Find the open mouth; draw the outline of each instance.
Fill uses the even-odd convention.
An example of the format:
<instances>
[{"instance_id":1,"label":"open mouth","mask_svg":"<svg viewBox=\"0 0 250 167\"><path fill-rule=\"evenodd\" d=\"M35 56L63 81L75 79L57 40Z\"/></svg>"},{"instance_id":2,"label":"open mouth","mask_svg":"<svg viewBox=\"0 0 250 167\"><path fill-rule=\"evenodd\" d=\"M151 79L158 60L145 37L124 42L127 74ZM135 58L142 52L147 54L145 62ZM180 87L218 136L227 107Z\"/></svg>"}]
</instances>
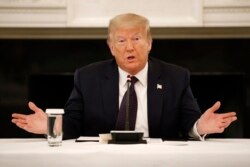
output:
<instances>
[{"instance_id":1,"label":"open mouth","mask_svg":"<svg viewBox=\"0 0 250 167\"><path fill-rule=\"evenodd\" d=\"M134 56L128 56L127 58L128 60L132 60L136 57Z\"/></svg>"}]
</instances>

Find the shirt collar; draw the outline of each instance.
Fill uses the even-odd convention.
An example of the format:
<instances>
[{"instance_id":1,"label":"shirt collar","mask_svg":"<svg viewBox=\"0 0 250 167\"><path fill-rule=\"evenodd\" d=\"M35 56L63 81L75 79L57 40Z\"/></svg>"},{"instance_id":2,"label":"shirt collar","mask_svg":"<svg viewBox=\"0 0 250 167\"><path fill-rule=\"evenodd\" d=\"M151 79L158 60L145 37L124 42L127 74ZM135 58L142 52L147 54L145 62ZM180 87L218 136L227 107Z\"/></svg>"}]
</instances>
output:
<instances>
[{"instance_id":1,"label":"shirt collar","mask_svg":"<svg viewBox=\"0 0 250 167\"><path fill-rule=\"evenodd\" d=\"M148 62L147 62L144 68L135 75L133 76L137 77L137 78L141 84L143 86L147 86L147 80L148 66ZM125 86L127 81L127 75L132 75L123 70L119 67L118 66L119 74L119 83L123 86Z\"/></svg>"}]
</instances>

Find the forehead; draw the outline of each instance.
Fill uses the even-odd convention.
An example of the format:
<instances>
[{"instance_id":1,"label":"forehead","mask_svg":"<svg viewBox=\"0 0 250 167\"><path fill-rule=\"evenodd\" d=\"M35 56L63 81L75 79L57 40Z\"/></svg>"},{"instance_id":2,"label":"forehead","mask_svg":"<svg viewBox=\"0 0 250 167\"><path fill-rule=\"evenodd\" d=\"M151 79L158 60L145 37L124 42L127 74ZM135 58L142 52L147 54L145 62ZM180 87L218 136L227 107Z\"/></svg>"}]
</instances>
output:
<instances>
[{"instance_id":1,"label":"forehead","mask_svg":"<svg viewBox=\"0 0 250 167\"><path fill-rule=\"evenodd\" d=\"M119 36L126 36L141 35L146 35L146 29L144 27L140 26L136 27L132 27L128 28L130 27L125 28L121 27L117 27L116 30L115 28L112 34L116 37Z\"/></svg>"}]
</instances>

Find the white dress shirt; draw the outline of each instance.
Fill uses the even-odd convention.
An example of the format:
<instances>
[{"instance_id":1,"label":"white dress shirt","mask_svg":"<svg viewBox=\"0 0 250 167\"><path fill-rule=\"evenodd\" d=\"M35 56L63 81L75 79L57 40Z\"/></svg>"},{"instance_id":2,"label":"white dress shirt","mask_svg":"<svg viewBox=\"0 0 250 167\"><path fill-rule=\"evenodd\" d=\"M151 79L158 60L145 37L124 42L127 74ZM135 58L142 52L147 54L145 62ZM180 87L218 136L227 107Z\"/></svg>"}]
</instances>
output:
<instances>
[{"instance_id":1,"label":"white dress shirt","mask_svg":"<svg viewBox=\"0 0 250 167\"><path fill-rule=\"evenodd\" d=\"M135 131L139 131L144 132L144 137L149 137L148 124L147 105L144 104L147 104L147 82L148 66L148 62L143 69L138 73L135 75L134 75L138 80L135 84L134 86L137 97L138 104L136 122L135 127ZM121 102L125 93L127 90L127 75L132 75L130 74L129 74L120 68L118 68L119 70L119 107L121 104Z\"/></svg>"},{"instance_id":2,"label":"white dress shirt","mask_svg":"<svg viewBox=\"0 0 250 167\"><path fill-rule=\"evenodd\" d=\"M148 109L146 103L147 105L147 92L148 68L148 64L147 62L145 66L138 74L134 75L138 80L134 85L138 103L137 114L136 122L135 127L135 131L145 132L144 133L144 137L149 137L148 124L148 117L147 112L148 114ZM118 67L119 73L119 108L124 95L127 90L127 75L132 75L130 74ZM189 136L195 139L203 141L205 136L201 136L198 134L197 127L197 121L189 133Z\"/></svg>"}]
</instances>

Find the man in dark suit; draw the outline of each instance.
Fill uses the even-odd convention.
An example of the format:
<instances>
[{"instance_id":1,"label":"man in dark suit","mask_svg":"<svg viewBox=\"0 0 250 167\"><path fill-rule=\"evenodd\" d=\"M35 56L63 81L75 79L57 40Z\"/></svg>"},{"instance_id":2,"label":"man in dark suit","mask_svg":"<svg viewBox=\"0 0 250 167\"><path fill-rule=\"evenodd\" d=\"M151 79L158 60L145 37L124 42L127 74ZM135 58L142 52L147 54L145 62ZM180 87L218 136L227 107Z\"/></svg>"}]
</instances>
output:
<instances>
[{"instance_id":1,"label":"man in dark suit","mask_svg":"<svg viewBox=\"0 0 250 167\"><path fill-rule=\"evenodd\" d=\"M73 90L65 107L65 113L63 123L64 138L76 138L80 136L96 136L101 133L107 133L117 128L117 119L120 113L119 109L122 104L123 97L126 91L127 75L137 77L137 81L134 85L134 89L137 96L135 125L133 130L142 131L145 137L170 138L187 137L192 137L197 139L201 139L207 134L216 133L220 133L234 121L237 119L235 112L219 114L214 112L220 108L220 102L217 102L210 108L201 115L199 108L192 94L189 83L189 73L186 69L148 57L152 44L149 22L145 17L138 15L129 13L116 16L110 22L107 42L114 59L91 64L80 69L76 70ZM47 131L46 116L42 110L37 107L34 103L30 102L29 108L35 112L31 115L13 114L12 122L21 128L32 133L45 134Z\"/></svg>"}]
</instances>

